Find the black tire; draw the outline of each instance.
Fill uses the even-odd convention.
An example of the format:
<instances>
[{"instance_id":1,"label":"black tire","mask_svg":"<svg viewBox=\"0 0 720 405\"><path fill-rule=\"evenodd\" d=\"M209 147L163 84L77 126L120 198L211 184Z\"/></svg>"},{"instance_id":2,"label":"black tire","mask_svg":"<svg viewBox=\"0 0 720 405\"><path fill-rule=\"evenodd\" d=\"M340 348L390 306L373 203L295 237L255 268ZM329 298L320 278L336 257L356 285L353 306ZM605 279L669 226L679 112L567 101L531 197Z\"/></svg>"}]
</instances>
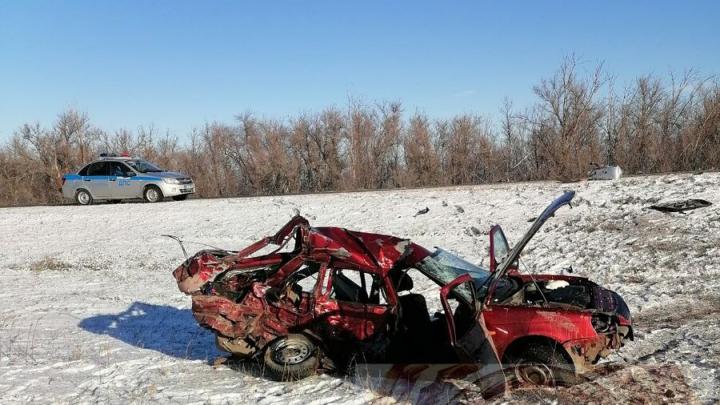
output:
<instances>
[{"instance_id":1,"label":"black tire","mask_svg":"<svg viewBox=\"0 0 720 405\"><path fill-rule=\"evenodd\" d=\"M269 373L270 377L278 381L295 381L303 379L315 374L319 366L319 349L313 342L304 335L300 334L292 334L280 338L269 345L265 351L264 362L266 369Z\"/></svg>"},{"instance_id":2,"label":"black tire","mask_svg":"<svg viewBox=\"0 0 720 405\"><path fill-rule=\"evenodd\" d=\"M76 192L75 200L81 205L90 205L93 203L93 199L92 195L88 191L84 189L81 189Z\"/></svg>"},{"instance_id":3,"label":"black tire","mask_svg":"<svg viewBox=\"0 0 720 405\"><path fill-rule=\"evenodd\" d=\"M556 344L544 343L531 343L517 355L510 356L506 363L510 368L508 376L514 386L566 386L578 383L580 379L576 376L572 361L566 357L563 348Z\"/></svg>"},{"instance_id":4,"label":"black tire","mask_svg":"<svg viewBox=\"0 0 720 405\"><path fill-rule=\"evenodd\" d=\"M185 194L181 195L173 196L172 199L176 201L183 201L187 199L188 198L188 194Z\"/></svg>"},{"instance_id":5,"label":"black tire","mask_svg":"<svg viewBox=\"0 0 720 405\"><path fill-rule=\"evenodd\" d=\"M151 203L160 202L162 201L164 197L162 192L158 186L150 185L144 190L143 195L144 200Z\"/></svg>"}]
</instances>

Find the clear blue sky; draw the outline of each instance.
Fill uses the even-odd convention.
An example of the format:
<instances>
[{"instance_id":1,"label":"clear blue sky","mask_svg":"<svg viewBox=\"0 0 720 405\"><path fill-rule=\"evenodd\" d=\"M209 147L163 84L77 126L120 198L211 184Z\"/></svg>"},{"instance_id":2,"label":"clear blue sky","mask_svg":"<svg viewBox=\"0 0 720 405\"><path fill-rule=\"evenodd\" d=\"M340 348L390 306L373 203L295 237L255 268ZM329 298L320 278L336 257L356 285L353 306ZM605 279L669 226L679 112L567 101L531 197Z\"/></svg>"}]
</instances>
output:
<instances>
[{"instance_id":1,"label":"clear blue sky","mask_svg":"<svg viewBox=\"0 0 720 405\"><path fill-rule=\"evenodd\" d=\"M564 56L572 53L588 62L602 61L620 83L647 72L662 75L692 67L705 74L720 74L720 1L610 1L606 2L544 1L489 2L469 1L406 2L400 1L191 1L46 1L0 0L0 141L7 139L22 123L38 121L49 127L59 112L71 107L88 113L95 125L110 130L151 124L185 139L191 128L207 121L232 121L236 113L251 111L262 117L283 119L329 106L346 107L349 97L369 102L399 100L408 112L423 111L436 118L467 112L496 116L505 96L521 107L533 101L532 86L555 70Z\"/></svg>"}]
</instances>

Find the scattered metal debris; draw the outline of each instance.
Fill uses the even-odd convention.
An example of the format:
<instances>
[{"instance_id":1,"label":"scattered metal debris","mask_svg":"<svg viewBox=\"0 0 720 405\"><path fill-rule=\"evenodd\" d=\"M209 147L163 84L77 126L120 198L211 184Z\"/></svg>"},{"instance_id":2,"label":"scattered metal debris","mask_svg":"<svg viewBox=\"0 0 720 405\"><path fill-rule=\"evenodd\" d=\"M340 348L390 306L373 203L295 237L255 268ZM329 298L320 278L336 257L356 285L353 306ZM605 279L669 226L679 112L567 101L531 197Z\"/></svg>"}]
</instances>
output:
<instances>
[{"instance_id":1,"label":"scattered metal debris","mask_svg":"<svg viewBox=\"0 0 720 405\"><path fill-rule=\"evenodd\" d=\"M663 212L678 212L683 213L690 210L707 207L712 205L712 203L708 201L701 199L686 199L688 200L683 200L664 203L652 205L648 208Z\"/></svg>"}]
</instances>

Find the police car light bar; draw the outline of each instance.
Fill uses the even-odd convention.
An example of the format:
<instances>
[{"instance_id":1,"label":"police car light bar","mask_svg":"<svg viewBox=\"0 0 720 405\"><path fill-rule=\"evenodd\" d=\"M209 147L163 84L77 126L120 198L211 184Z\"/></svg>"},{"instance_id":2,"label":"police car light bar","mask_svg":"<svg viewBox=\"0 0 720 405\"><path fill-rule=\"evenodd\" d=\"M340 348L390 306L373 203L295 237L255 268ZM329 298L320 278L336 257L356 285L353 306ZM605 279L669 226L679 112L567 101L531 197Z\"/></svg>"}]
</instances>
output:
<instances>
[{"instance_id":1,"label":"police car light bar","mask_svg":"<svg viewBox=\"0 0 720 405\"><path fill-rule=\"evenodd\" d=\"M128 152L123 152L123 153L119 155L116 153L110 153L104 152L99 155L101 159L115 158L116 159L132 159Z\"/></svg>"}]
</instances>

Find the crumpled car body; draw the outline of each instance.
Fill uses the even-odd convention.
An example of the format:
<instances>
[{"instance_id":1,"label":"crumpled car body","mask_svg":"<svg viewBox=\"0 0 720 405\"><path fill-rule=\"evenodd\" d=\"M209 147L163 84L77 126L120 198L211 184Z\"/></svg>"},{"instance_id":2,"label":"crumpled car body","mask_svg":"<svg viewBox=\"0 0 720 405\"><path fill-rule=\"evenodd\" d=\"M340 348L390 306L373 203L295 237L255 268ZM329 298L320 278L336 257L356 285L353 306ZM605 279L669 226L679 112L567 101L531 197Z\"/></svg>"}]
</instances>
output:
<instances>
[{"instance_id":1,"label":"crumpled car body","mask_svg":"<svg viewBox=\"0 0 720 405\"><path fill-rule=\"evenodd\" d=\"M623 298L615 292L602 287L584 277L564 275L521 274L518 269L518 260L523 249L542 226L561 206L570 205L575 193L570 190L555 200L537 217L529 230L512 250L500 226L494 226L490 232L490 276L473 276L479 286L478 296L483 300L483 315L496 348L503 364L512 365L517 378L522 381L547 385L556 384L557 373L550 372L546 367L533 364L523 368L522 363L529 357L551 358L569 371L559 377L566 380L577 381L574 377L589 372L600 359L621 348L625 339L633 339L632 316ZM536 347L544 347L545 355L533 356Z\"/></svg>"},{"instance_id":2,"label":"crumpled car body","mask_svg":"<svg viewBox=\"0 0 720 405\"><path fill-rule=\"evenodd\" d=\"M541 214L520 243L510 250L501 229L496 226L490 232L491 269L483 269L441 249L431 251L408 240L392 236L352 231L335 227L312 227L304 217L296 216L272 236L263 239L240 251L204 250L189 258L173 272L181 291L192 296L192 311L198 323L216 333L218 347L237 356L261 359L281 379L300 379L318 370L337 370L352 362L474 364L482 376L496 376L503 365L514 367L515 380L537 384L554 384L559 377L549 369L559 361L569 374L580 375L632 334L630 314L622 298L584 278L558 275L523 275L517 270L518 255L540 226L562 205L568 204L574 194L565 193ZM426 297L415 289L420 279L428 279L436 285L441 311L430 315ZM485 383L489 392L501 385L496 377Z\"/></svg>"},{"instance_id":3,"label":"crumpled car body","mask_svg":"<svg viewBox=\"0 0 720 405\"><path fill-rule=\"evenodd\" d=\"M414 310L403 311L403 302L424 301L420 294L397 294L413 287L410 279L400 280L400 269L415 265L431 253L418 245L397 237L358 232L332 227L310 227L305 217L296 216L275 235L261 240L239 252L204 250L191 257L173 272L181 291L192 296L192 311L199 324L215 331L219 348L240 356L256 357L263 354L272 343L288 335L301 333L313 341L315 348L321 348L324 354L314 366L318 368L333 368L346 361L348 355L362 355L362 360L387 362L409 360L402 341L412 340L412 333L420 331L418 323L424 321L431 322L428 313L418 321ZM443 305L449 308L449 300L455 300L462 313L454 318L452 311L440 322L443 336L436 336L433 350L428 351L425 361L447 363L465 362L492 366L499 364L480 313L471 277L464 273L447 279L435 278ZM270 245L276 247L270 253L259 255L254 254ZM461 322L463 328L459 334L456 323Z\"/></svg>"}]
</instances>

